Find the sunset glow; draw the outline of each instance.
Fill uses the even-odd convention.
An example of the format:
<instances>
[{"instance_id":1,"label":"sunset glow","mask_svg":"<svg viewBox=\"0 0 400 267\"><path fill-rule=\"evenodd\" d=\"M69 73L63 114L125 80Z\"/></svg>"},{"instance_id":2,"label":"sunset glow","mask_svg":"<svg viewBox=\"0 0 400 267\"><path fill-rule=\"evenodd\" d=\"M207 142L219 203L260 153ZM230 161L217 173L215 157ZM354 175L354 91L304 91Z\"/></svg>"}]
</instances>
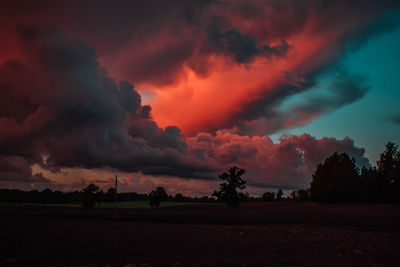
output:
<instances>
[{"instance_id":1,"label":"sunset glow","mask_svg":"<svg viewBox=\"0 0 400 267\"><path fill-rule=\"evenodd\" d=\"M161 184L175 192L182 190L189 194L204 193L213 187L221 170L237 164L250 173L249 188L254 194L268 188L298 189L308 187L316 165L333 152L345 152L356 159L357 166L374 166L385 141L398 141L398 112L395 108L399 95L396 85L399 59L396 47L400 38L399 25L399 7L397 1L266 1L177 1L144 3L128 2L93 4L89 1L78 2L74 1L33 1L22 6L6 0L0 13L0 146L0 185L7 188L40 189L48 187L71 191L83 185L97 180L105 188L110 186L109 178L118 173L126 191L138 188L143 192Z\"/></svg>"}]
</instances>

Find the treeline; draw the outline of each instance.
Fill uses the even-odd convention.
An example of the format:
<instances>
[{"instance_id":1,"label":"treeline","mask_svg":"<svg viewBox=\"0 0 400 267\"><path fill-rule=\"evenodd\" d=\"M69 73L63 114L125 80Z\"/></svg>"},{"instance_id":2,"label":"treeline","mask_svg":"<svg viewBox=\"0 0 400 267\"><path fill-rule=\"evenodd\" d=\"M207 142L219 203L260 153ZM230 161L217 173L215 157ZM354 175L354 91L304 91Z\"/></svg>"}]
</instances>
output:
<instances>
[{"instance_id":1,"label":"treeline","mask_svg":"<svg viewBox=\"0 0 400 267\"><path fill-rule=\"evenodd\" d=\"M90 195L91 200L97 203L108 202L113 202L114 200L115 188L110 188L105 192L101 190L96 190L96 185L89 185L80 191L67 192L57 191L53 191L49 189L45 189L41 191L36 190L28 191L23 191L15 189L0 189L0 202L27 203L40 203L69 204L74 203L79 204L85 201L88 197ZM283 201L309 201L309 190L304 190L292 191L291 194L284 196L284 195L281 189L276 192L267 192L259 196L250 196L248 193L244 194L243 202L260 202ZM186 196L180 193L173 195L160 196L161 201L183 202L192 203L212 203L219 202L216 198L205 196L195 196L197 197ZM148 194L142 194L134 192L129 192L125 193L117 193L117 202L134 201L152 201L152 193ZM89 194L86 190L90 190ZM90 189L93 186L94 190Z\"/></svg>"},{"instance_id":2,"label":"treeline","mask_svg":"<svg viewBox=\"0 0 400 267\"><path fill-rule=\"evenodd\" d=\"M28 191L23 191L15 189L0 189L0 202L28 203L81 203L85 197L85 188L80 191L67 192L57 191L59 190L53 191L50 189L45 189L41 191L36 190ZM110 188L107 192L100 190L95 193L95 202L101 203L102 202L114 202L114 188ZM118 193L117 197L119 201L129 201L144 200L148 200L148 195L133 192L129 193Z\"/></svg>"},{"instance_id":3,"label":"treeline","mask_svg":"<svg viewBox=\"0 0 400 267\"><path fill-rule=\"evenodd\" d=\"M86 189L92 185L90 185L79 191L67 192L57 191L53 191L50 189L45 189L41 191L36 190L28 191L23 191L16 189L0 189L0 202L25 203L60 203L81 203L85 201L89 194L92 200L97 203L106 202L114 202L115 188L110 188L105 192L101 190L96 190L94 192L87 193ZM214 198L206 196L196 197L185 196L179 193L175 195L168 195L161 200L166 201L202 203L211 203L216 201ZM117 193L117 202L134 201L149 201L151 198L150 194L142 194L134 192L129 192L125 193Z\"/></svg>"},{"instance_id":4,"label":"treeline","mask_svg":"<svg viewBox=\"0 0 400 267\"><path fill-rule=\"evenodd\" d=\"M376 167L367 168L363 167L360 171L356 166L354 158L350 158L346 153L335 153L324 161L324 163L318 165L313 177L311 185L311 198L313 202L328 203L360 202L369 203L400 203L400 151L398 146L390 142L386 146L385 151L381 154Z\"/></svg>"},{"instance_id":5,"label":"treeline","mask_svg":"<svg viewBox=\"0 0 400 267\"><path fill-rule=\"evenodd\" d=\"M310 201L324 203L343 203L347 202L380 203L400 203L400 150L398 146L390 142L386 146L385 151L381 154L376 167L358 169L354 158L350 158L346 153L335 153L317 166L316 171L313 175L310 189L304 189L293 191L285 197L281 189L276 192L266 192L259 196L251 196L247 193L237 193L236 189L231 191L239 195L241 202L299 201ZM222 202L226 201L221 197L211 197L207 196L195 197L186 196L182 194L168 195L163 187L158 187L149 194L142 194L133 192L125 193L118 193L115 197L115 188L110 188L105 192L99 189L96 185L91 184L79 191L68 192L54 191L49 189L26 191L11 189L0 189L0 202L31 203L81 203L85 206L89 207L102 202L113 202L116 196L117 202L128 201L150 201L151 206L159 206L160 201L204 203ZM229 189L229 186L224 186Z\"/></svg>"},{"instance_id":6,"label":"treeline","mask_svg":"<svg viewBox=\"0 0 400 267\"><path fill-rule=\"evenodd\" d=\"M282 191L280 188L277 193L271 192L266 192L261 196L260 200L264 202L275 201L309 201L310 199L310 190L308 189L302 189L295 191L290 191L292 192L288 195L284 196Z\"/></svg>"},{"instance_id":7,"label":"treeline","mask_svg":"<svg viewBox=\"0 0 400 267\"><path fill-rule=\"evenodd\" d=\"M45 189L41 191L36 190L28 191L23 191L16 189L0 189L0 202L27 203L77 203L81 202L81 192L79 191L69 192L53 191L49 189Z\"/></svg>"}]
</instances>

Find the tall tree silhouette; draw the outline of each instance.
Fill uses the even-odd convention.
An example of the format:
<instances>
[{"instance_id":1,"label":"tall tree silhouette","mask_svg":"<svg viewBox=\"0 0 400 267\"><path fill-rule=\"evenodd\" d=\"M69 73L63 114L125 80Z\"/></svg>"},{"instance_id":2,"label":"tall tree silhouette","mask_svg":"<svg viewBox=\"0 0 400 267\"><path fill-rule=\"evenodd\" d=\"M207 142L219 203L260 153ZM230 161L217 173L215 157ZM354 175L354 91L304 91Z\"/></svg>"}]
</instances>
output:
<instances>
[{"instance_id":1,"label":"tall tree silhouette","mask_svg":"<svg viewBox=\"0 0 400 267\"><path fill-rule=\"evenodd\" d=\"M360 174L360 178L357 182L357 197L358 201L363 202L372 203L385 202L387 197L385 193L386 184L385 180L382 175L380 175L375 167L367 168L363 167Z\"/></svg>"},{"instance_id":2,"label":"tall tree silhouette","mask_svg":"<svg viewBox=\"0 0 400 267\"><path fill-rule=\"evenodd\" d=\"M283 199L283 191L280 189L279 189L276 195L276 200L279 201Z\"/></svg>"},{"instance_id":3,"label":"tall tree silhouette","mask_svg":"<svg viewBox=\"0 0 400 267\"><path fill-rule=\"evenodd\" d=\"M380 174L383 176L387 183L395 183L398 178L396 174L398 167L399 159L400 161L399 156L400 151L398 150L398 146L391 142L388 142L385 150L380 156L380 158L377 163L379 175Z\"/></svg>"},{"instance_id":4,"label":"tall tree silhouette","mask_svg":"<svg viewBox=\"0 0 400 267\"><path fill-rule=\"evenodd\" d=\"M317 202L329 203L348 202L354 201L354 190L356 190L356 184L358 177L358 170L355 164L354 158L350 158L346 153L335 153L326 159L323 164L319 164L313 176L313 179L311 183L311 197L312 201Z\"/></svg>"},{"instance_id":5,"label":"tall tree silhouette","mask_svg":"<svg viewBox=\"0 0 400 267\"><path fill-rule=\"evenodd\" d=\"M245 198L245 194L237 192L237 189L244 190L246 182L243 178L242 180L242 176L246 171L235 166L230 168L228 172L225 172L218 176L220 179L226 182L220 184L220 191L214 191L213 196L216 196L220 200L225 201L228 206L233 207L239 207L241 200Z\"/></svg>"},{"instance_id":6,"label":"tall tree silhouette","mask_svg":"<svg viewBox=\"0 0 400 267\"><path fill-rule=\"evenodd\" d=\"M297 198L300 201L308 201L309 199L309 189L301 189L296 192Z\"/></svg>"},{"instance_id":7,"label":"tall tree silhouette","mask_svg":"<svg viewBox=\"0 0 400 267\"><path fill-rule=\"evenodd\" d=\"M99 191L99 187L94 184L89 184L87 187L83 188L82 193L82 206L89 209L94 207L95 203L97 200L97 195Z\"/></svg>"},{"instance_id":8,"label":"tall tree silhouette","mask_svg":"<svg viewBox=\"0 0 400 267\"><path fill-rule=\"evenodd\" d=\"M390 202L400 202L400 151L398 146L391 142L388 142L385 150L380 156L380 158L377 163L378 168L377 170L380 177L384 180L385 184L385 196L389 199L386 199Z\"/></svg>"},{"instance_id":9,"label":"tall tree silhouette","mask_svg":"<svg viewBox=\"0 0 400 267\"><path fill-rule=\"evenodd\" d=\"M165 188L160 186L161 187L158 187L149 194L150 206L153 208L157 208L160 206L160 202L166 200L168 196L166 192Z\"/></svg>"}]
</instances>

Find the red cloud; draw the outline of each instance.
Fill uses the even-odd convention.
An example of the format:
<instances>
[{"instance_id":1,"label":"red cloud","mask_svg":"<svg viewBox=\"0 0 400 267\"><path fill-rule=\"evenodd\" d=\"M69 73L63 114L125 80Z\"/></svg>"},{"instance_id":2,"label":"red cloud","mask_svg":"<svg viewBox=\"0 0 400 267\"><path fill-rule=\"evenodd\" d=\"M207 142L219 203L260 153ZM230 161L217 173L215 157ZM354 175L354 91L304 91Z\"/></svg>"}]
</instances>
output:
<instances>
[{"instance_id":1,"label":"red cloud","mask_svg":"<svg viewBox=\"0 0 400 267\"><path fill-rule=\"evenodd\" d=\"M267 137L259 137L285 128L302 125L323 114L361 98L366 89L344 74L338 79L345 82L336 87L350 90L331 90L332 98L315 98L283 111L279 109L279 104L288 97L310 89L315 85L315 77L341 54L347 41L357 37L363 41L368 35L364 28L374 18L395 5L397 1L337 1L328 3L319 1L232 1L227 5L212 1L176 1L114 2L93 6L90 1L42 1L22 6L14 1L6 1L0 13L0 32L5 40L0 45L0 155L4 160L0 163L9 167L16 157L23 162L21 169L28 180L43 179L32 175L31 166L36 163L54 172L65 167L101 168L105 166L128 172L140 171L145 174L211 179L221 170L236 164L248 170L249 179L254 185L306 187L316 164L333 152L347 152L358 159L360 165L368 164L362 149L356 148L350 139L338 140L326 138L318 140L308 135L281 138L281 144L275 144ZM18 27L17 35L14 28L20 23L53 24L60 26L68 35L55 27ZM149 106L142 104L139 90L151 90L155 95ZM117 83L113 77L134 81L138 91L127 81ZM0 179L5 180L14 175L0 173ZM23 180L18 173L13 180Z\"/></svg>"},{"instance_id":2,"label":"red cloud","mask_svg":"<svg viewBox=\"0 0 400 267\"><path fill-rule=\"evenodd\" d=\"M311 176L317 165L322 162L325 158L336 152L345 152L356 159L358 166L369 166L369 161L364 156L364 149L355 147L353 141L347 137L341 141L334 138L327 138L317 139L307 134L299 136L282 136L279 143L273 143L270 138L256 136L252 137L235 135L218 131L215 137L206 133L200 133L193 137L187 139L191 153L201 160L210 162L218 166L220 170L224 170L231 166L236 165L247 170L246 175L249 185L274 188L296 189L308 187L311 180Z\"/></svg>"},{"instance_id":3,"label":"red cloud","mask_svg":"<svg viewBox=\"0 0 400 267\"><path fill-rule=\"evenodd\" d=\"M13 29L18 22L34 22L40 25L56 24L73 36L78 37L93 46L99 54L100 62L106 66L112 77L133 81L141 90L149 90L156 93L152 103L154 120L161 126L178 125L185 135L194 135L200 131L215 131L223 128L244 127L248 122L270 118L272 107L289 96L301 91L307 90L313 86L315 75L340 55L346 42L354 38L364 39L369 34L364 28L371 20L397 4L397 1L346 1L322 2L313 0L301 1L230 1L226 4L212 1L187 1L175 0L166 2L153 0L143 3L106 1L102 4L92 5L90 1L46 1L22 6L14 1L6 1L1 12L0 30L7 38L0 45L5 54L0 55L0 62L11 56L21 56ZM327 111L304 112L304 109L294 118L280 118L278 122L266 122L283 128L299 125L295 121L306 123ZM261 99L257 104L261 111L248 114L256 99ZM267 134L278 129L267 125L266 132L256 134ZM282 87L292 87L292 90L283 90Z\"/></svg>"}]
</instances>

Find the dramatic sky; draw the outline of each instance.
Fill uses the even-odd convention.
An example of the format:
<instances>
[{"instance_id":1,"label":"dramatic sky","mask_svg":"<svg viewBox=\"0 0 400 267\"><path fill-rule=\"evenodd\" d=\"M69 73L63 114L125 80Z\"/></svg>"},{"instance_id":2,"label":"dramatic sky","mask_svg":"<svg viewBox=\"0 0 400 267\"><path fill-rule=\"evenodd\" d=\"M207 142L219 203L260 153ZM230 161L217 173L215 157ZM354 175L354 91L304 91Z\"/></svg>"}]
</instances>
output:
<instances>
[{"instance_id":1,"label":"dramatic sky","mask_svg":"<svg viewBox=\"0 0 400 267\"><path fill-rule=\"evenodd\" d=\"M157 1L15 1L0 1L0 188L76 190L91 182L108 189L113 175L119 175L122 191L148 192L156 186L165 186L169 193L210 194L219 183L218 174L234 165L246 169L247 190L254 194L280 188L289 190L308 187L316 165L335 152L345 152L355 158L358 166L373 166L389 140L400 144L400 93L398 80L400 71L400 0L349 0L326 1L313 0L187 1L183 0Z\"/></svg>"}]
</instances>

